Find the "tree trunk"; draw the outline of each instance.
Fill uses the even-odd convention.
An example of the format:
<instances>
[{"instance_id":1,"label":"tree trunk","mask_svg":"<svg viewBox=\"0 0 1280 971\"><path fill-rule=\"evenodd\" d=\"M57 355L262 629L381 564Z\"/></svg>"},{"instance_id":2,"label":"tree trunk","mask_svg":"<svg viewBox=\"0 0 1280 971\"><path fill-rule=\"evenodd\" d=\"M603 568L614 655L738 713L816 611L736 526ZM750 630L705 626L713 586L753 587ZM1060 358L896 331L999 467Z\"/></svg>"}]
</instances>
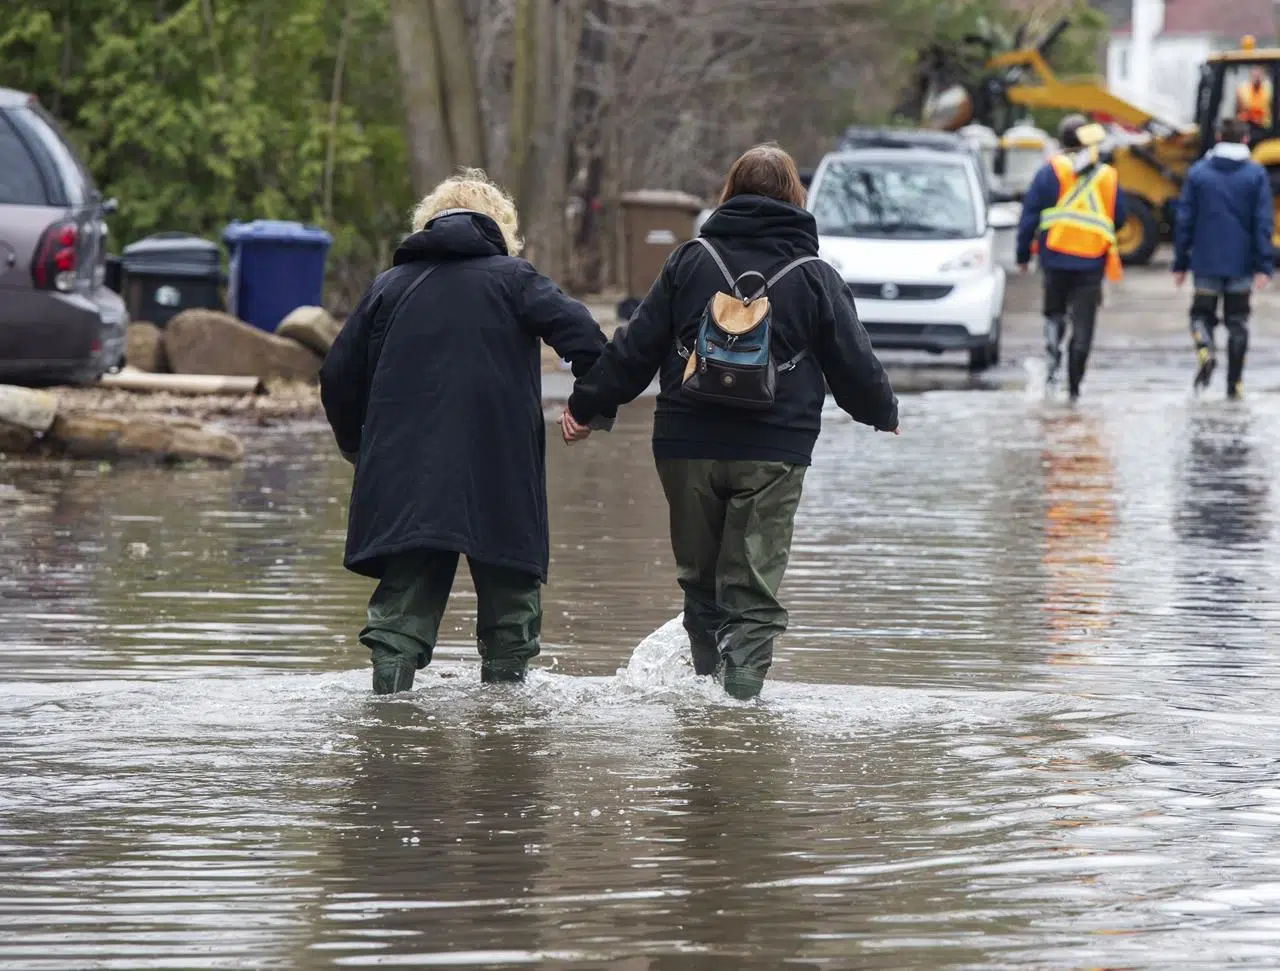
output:
<instances>
[{"instance_id":1,"label":"tree trunk","mask_svg":"<svg viewBox=\"0 0 1280 971\"><path fill-rule=\"evenodd\" d=\"M530 219L532 214L524 211L528 199L524 191L524 181L532 146L533 130L536 117L536 76L539 33L537 19L542 5L541 0L515 0L514 37L514 56L511 78L511 100L505 180L515 193L517 206L523 218Z\"/></svg>"},{"instance_id":2,"label":"tree trunk","mask_svg":"<svg viewBox=\"0 0 1280 971\"><path fill-rule=\"evenodd\" d=\"M331 226L333 215L333 186L337 131L340 118L343 83L353 12L352 0L346 0L337 49L331 87L325 167L323 178L323 195L322 208L324 225Z\"/></svg>"},{"instance_id":3,"label":"tree trunk","mask_svg":"<svg viewBox=\"0 0 1280 971\"><path fill-rule=\"evenodd\" d=\"M390 15L398 63L406 117L406 131L414 188L420 194L425 193L450 173L455 163L445 118L436 32L431 0L390 0Z\"/></svg>"},{"instance_id":4,"label":"tree trunk","mask_svg":"<svg viewBox=\"0 0 1280 971\"><path fill-rule=\"evenodd\" d=\"M487 163L486 143L479 91L475 70L475 53L464 5L460 0L432 0L439 68L439 87L444 120L449 134L452 155L451 168L462 166L484 167Z\"/></svg>"}]
</instances>

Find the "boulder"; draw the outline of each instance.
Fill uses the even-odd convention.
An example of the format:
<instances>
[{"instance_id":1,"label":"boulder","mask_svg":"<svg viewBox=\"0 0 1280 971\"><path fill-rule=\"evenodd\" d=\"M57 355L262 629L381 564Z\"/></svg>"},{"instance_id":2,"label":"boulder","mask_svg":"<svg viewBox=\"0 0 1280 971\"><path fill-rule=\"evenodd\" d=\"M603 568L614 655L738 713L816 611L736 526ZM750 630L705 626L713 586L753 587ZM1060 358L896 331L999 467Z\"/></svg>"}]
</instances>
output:
<instances>
[{"instance_id":1,"label":"boulder","mask_svg":"<svg viewBox=\"0 0 1280 971\"><path fill-rule=\"evenodd\" d=\"M306 306L297 308L288 315L276 330L276 334L295 341L323 356L328 353L341 328L340 324L323 307Z\"/></svg>"},{"instance_id":2,"label":"boulder","mask_svg":"<svg viewBox=\"0 0 1280 971\"><path fill-rule=\"evenodd\" d=\"M119 417L82 413L68 413L57 416L46 439L52 449L75 457L88 458L109 458L148 457L171 461L203 459L235 463L244 457L243 445L234 436L210 430L191 420L176 420L142 414Z\"/></svg>"},{"instance_id":3,"label":"boulder","mask_svg":"<svg viewBox=\"0 0 1280 971\"><path fill-rule=\"evenodd\" d=\"M202 309L189 309L169 320L164 333L164 345L170 367L176 373L258 377L263 379L276 378L315 382L323 360L317 353L293 340L265 332L224 313Z\"/></svg>"},{"instance_id":4,"label":"boulder","mask_svg":"<svg viewBox=\"0 0 1280 971\"><path fill-rule=\"evenodd\" d=\"M164 373L170 371L165 351L163 332L154 324L143 322L129 324L126 340L126 359L129 365L139 370L151 373Z\"/></svg>"},{"instance_id":5,"label":"boulder","mask_svg":"<svg viewBox=\"0 0 1280 971\"><path fill-rule=\"evenodd\" d=\"M7 385L0 385L0 421L10 425L29 430L38 436L47 432L52 425L58 410L57 397L49 392Z\"/></svg>"}]
</instances>

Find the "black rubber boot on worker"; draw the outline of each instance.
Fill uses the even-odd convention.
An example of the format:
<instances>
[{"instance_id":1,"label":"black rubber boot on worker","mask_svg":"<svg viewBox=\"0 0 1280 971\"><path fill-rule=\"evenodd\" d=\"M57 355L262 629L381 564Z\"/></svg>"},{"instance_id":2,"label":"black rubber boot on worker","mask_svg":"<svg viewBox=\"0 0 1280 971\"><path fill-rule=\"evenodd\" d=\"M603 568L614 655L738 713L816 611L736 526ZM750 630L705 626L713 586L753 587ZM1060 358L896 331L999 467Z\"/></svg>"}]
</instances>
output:
<instances>
[{"instance_id":1,"label":"black rubber boot on worker","mask_svg":"<svg viewBox=\"0 0 1280 971\"><path fill-rule=\"evenodd\" d=\"M1056 382L1062 361L1062 343L1064 339L1066 330L1066 318L1052 317L1045 316L1044 321L1046 383L1051 385Z\"/></svg>"},{"instance_id":2,"label":"black rubber boot on worker","mask_svg":"<svg viewBox=\"0 0 1280 971\"><path fill-rule=\"evenodd\" d=\"M381 645L372 645L371 650L373 667L372 688L374 693L380 695L394 694L412 689L417 666L416 658L408 656L403 653Z\"/></svg>"},{"instance_id":3,"label":"black rubber boot on worker","mask_svg":"<svg viewBox=\"0 0 1280 971\"><path fill-rule=\"evenodd\" d=\"M1241 327L1240 331L1233 330L1230 336L1228 346L1227 387L1227 397L1234 400L1242 396L1243 390L1243 374L1248 343L1246 332Z\"/></svg>"},{"instance_id":4,"label":"black rubber boot on worker","mask_svg":"<svg viewBox=\"0 0 1280 971\"><path fill-rule=\"evenodd\" d=\"M1068 362L1068 392L1070 400L1074 402L1078 400L1086 366L1086 360L1082 355L1070 354Z\"/></svg>"},{"instance_id":5,"label":"black rubber boot on worker","mask_svg":"<svg viewBox=\"0 0 1280 971\"><path fill-rule=\"evenodd\" d=\"M749 701L759 696L767 673L761 669L725 664L719 673L718 677L728 695L740 701Z\"/></svg>"},{"instance_id":6,"label":"black rubber boot on worker","mask_svg":"<svg viewBox=\"0 0 1280 971\"><path fill-rule=\"evenodd\" d=\"M1197 351L1199 366L1193 384L1194 391L1206 390L1210 384L1217 365L1216 357L1211 349L1207 347L1198 347Z\"/></svg>"}]
</instances>

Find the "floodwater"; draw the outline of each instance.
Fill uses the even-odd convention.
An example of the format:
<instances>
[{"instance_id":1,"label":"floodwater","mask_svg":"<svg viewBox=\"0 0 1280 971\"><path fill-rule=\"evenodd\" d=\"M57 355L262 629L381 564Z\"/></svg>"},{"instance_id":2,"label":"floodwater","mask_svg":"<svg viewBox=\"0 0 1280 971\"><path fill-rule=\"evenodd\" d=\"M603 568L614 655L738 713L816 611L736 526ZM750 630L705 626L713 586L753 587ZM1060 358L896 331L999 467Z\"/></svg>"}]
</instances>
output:
<instances>
[{"instance_id":1,"label":"floodwater","mask_svg":"<svg viewBox=\"0 0 1280 971\"><path fill-rule=\"evenodd\" d=\"M877 436L832 414L807 483L785 595L794 624L760 704L735 704L689 675L669 621L679 610L665 539L665 513L647 451L650 404L630 409L616 432L572 452L550 444L554 559L541 667L525 688L480 689L464 570L436 663L411 695L374 701L355 634L370 584L339 569L348 473L322 429L258 431L243 468L166 470L121 466L0 467L0 968L9 969L592 967L638 970L718 968L1161 968L1280 967L1280 740L1275 473L1280 452L1280 395L1260 394L1237 406L1191 398L1183 380L1141 385L1101 368L1078 410L1009 391L932 393L904 399L904 437Z\"/></svg>"}]
</instances>

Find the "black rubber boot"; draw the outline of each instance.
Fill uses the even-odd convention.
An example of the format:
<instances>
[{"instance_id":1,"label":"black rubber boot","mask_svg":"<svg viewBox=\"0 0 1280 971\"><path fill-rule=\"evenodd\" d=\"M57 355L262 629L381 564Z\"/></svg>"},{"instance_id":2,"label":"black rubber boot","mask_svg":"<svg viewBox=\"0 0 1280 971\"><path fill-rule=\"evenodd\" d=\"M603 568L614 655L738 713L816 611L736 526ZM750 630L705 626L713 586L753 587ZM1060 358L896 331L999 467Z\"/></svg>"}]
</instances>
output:
<instances>
[{"instance_id":1,"label":"black rubber boot","mask_svg":"<svg viewBox=\"0 0 1280 971\"><path fill-rule=\"evenodd\" d=\"M1068 388L1069 396L1072 401L1078 400L1080 393L1080 387L1084 376L1086 365L1086 359L1083 355L1071 354L1068 361Z\"/></svg>"},{"instance_id":2,"label":"black rubber boot","mask_svg":"<svg viewBox=\"0 0 1280 971\"><path fill-rule=\"evenodd\" d=\"M1191 329L1196 348L1198 367L1192 387L1196 390L1202 390L1209 386L1217 365L1214 343L1210 328L1205 321L1197 318L1192 320Z\"/></svg>"},{"instance_id":3,"label":"black rubber boot","mask_svg":"<svg viewBox=\"0 0 1280 971\"><path fill-rule=\"evenodd\" d=\"M1046 318L1044 322L1045 349L1046 359L1046 383L1053 384L1056 380L1061 364L1061 345L1065 332L1065 320Z\"/></svg>"},{"instance_id":4,"label":"black rubber boot","mask_svg":"<svg viewBox=\"0 0 1280 971\"><path fill-rule=\"evenodd\" d=\"M416 661L399 652L380 646L375 646L371 648L373 668L372 689L375 694L385 695L408 691L412 689L417 666Z\"/></svg>"},{"instance_id":5,"label":"black rubber boot","mask_svg":"<svg viewBox=\"0 0 1280 971\"><path fill-rule=\"evenodd\" d=\"M1236 399L1242 396L1243 390L1243 374L1248 343L1247 332L1242 328L1231 332L1228 344L1227 395L1231 399Z\"/></svg>"}]
</instances>

